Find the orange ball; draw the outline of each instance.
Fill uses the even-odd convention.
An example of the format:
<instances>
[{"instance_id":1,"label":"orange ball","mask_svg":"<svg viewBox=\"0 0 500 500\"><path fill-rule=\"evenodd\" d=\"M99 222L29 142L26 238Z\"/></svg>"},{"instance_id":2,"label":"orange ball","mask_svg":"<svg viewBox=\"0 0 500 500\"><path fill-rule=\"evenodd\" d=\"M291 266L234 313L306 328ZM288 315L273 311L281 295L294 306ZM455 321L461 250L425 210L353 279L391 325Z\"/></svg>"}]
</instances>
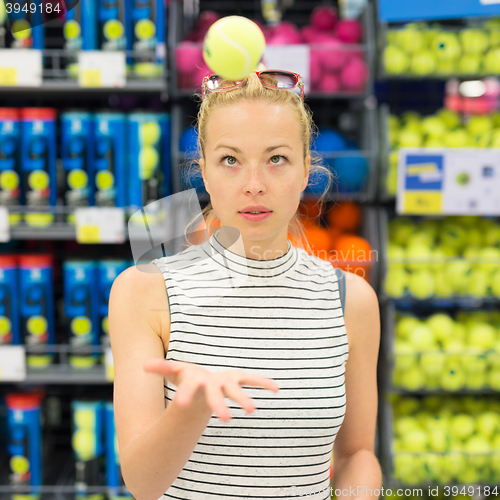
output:
<instances>
[{"instance_id":1,"label":"orange ball","mask_svg":"<svg viewBox=\"0 0 500 500\"><path fill-rule=\"evenodd\" d=\"M331 245L330 236L328 230L322 227L308 227L307 229L306 236L313 255L328 260L330 256Z\"/></svg>"},{"instance_id":2,"label":"orange ball","mask_svg":"<svg viewBox=\"0 0 500 500\"><path fill-rule=\"evenodd\" d=\"M369 274L373 262L371 254L372 248L370 243L364 238L357 235L347 234L343 234L338 237L334 249L334 257L330 260L334 266L360 275L369 281Z\"/></svg>"},{"instance_id":3,"label":"orange ball","mask_svg":"<svg viewBox=\"0 0 500 500\"><path fill-rule=\"evenodd\" d=\"M361 207L355 202L349 200L345 200L339 202L328 211L326 215L328 222L330 226L336 226L347 232L356 232L361 224L362 216Z\"/></svg>"}]
</instances>

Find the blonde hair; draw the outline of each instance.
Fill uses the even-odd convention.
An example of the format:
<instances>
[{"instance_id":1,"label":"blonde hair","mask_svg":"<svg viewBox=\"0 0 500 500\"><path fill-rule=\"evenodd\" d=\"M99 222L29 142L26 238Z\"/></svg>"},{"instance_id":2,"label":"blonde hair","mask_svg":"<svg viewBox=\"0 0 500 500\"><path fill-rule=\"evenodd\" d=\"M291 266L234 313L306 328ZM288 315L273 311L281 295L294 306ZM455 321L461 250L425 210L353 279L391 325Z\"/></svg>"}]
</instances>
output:
<instances>
[{"instance_id":1,"label":"blonde hair","mask_svg":"<svg viewBox=\"0 0 500 500\"><path fill-rule=\"evenodd\" d=\"M230 90L210 93L202 100L201 94L194 94L200 103L197 119L198 143L198 157L205 159L206 125L209 117L214 109L232 104L244 100L261 99L272 104L278 104L284 106L292 106L302 130L304 167L306 162L306 157L310 155L311 159L309 171L309 182L311 182L311 174L323 174L327 176L327 185L317 201L319 212L323 211L325 200L335 180L335 176L329 169L322 165L322 158L311 153L310 142L317 135L318 130L312 119L312 111L299 95L294 92L268 88L263 85L255 73L251 73L242 84ZM310 252L311 251L300 215L297 211L289 222L288 230L297 245ZM218 219L210 201L200 214L203 216L210 235L210 228ZM190 170L197 170L196 174L201 175L201 169L198 158L185 163L186 170L185 175L192 188ZM188 223L184 234L185 238L189 226L198 221L198 215Z\"/></svg>"}]
</instances>

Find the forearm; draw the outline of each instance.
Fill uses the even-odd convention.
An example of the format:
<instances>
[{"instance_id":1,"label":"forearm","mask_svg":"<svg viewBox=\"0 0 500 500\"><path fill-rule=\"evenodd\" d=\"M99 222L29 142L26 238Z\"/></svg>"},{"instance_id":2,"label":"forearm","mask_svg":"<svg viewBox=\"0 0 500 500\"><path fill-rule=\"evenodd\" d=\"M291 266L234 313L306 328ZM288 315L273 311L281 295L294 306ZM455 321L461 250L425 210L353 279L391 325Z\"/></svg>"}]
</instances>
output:
<instances>
[{"instance_id":1,"label":"forearm","mask_svg":"<svg viewBox=\"0 0 500 500\"><path fill-rule=\"evenodd\" d=\"M192 403L188 409L178 407L174 396L158 421L147 430L134 438L120 455L122 472L125 483L131 494L138 500L156 500L162 496L175 480L187 462L206 427L212 415L212 410L206 405Z\"/></svg>"},{"instance_id":2,"label":"forearm","mask_svg":"<svg viewBox=\"0 0 500 500\"><path fill-rule=\"evenodd\" d=\"M356 498L359 500L365 499L376 500L380 497L380 489L382 485L382 474L380 465L374 453L362 448L348 457L340 460L338 464L334 464L333 489L338 500L344 500Z\"/></svg>"}]
</instances>

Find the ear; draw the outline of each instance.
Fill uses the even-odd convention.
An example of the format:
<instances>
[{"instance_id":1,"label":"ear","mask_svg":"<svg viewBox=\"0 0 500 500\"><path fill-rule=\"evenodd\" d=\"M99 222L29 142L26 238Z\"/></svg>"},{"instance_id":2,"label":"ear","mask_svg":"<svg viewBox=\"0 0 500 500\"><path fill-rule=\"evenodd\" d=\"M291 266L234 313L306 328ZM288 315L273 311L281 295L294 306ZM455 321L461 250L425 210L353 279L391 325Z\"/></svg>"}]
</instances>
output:
<instances>
[{"instance_id":1,"label":"ear","mask_svg":"<svg viewBox=\"0 0 500 500\"><path fill-rule=\"evenodd\" d=\"M200 158L198 161L199 166L200 166L204 184L205 186L206 191L210 194L210 192L208 188L208 183L205 177L205 162L203 158Z\"/></svg>"},{"instance_id":2,"label":"ear","mask_svg":"<svg viewBox=\"0 0 500 500\"><path fill-rule=\"evenodd\" d=\"M301 191L304 191L308 184L311 161L311 156L307 155L305 159L305 163L306 171L301 187Z\"/></svg>"}]
</instances>

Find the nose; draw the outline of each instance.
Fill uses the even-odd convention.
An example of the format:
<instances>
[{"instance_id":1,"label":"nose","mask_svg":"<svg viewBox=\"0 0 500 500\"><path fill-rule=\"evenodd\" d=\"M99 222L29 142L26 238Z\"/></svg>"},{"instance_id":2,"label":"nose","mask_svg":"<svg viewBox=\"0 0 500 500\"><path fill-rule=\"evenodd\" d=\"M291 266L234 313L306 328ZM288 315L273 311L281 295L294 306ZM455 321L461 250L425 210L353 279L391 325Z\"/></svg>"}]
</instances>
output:
<instances>
[{"instance_id":1,"label":"nose","mask_svg":"<svg viewBox=\"0 0 500 500\"><path fill-rule=\"evenodd\" d=\"M247 168L244 175L244 186L246 191L252 194L260 192L264 192L266 189L266 180L265 178L266 174L265 170L259 164L255 162L250 164Z\"/></svg>"}]
</instances>

